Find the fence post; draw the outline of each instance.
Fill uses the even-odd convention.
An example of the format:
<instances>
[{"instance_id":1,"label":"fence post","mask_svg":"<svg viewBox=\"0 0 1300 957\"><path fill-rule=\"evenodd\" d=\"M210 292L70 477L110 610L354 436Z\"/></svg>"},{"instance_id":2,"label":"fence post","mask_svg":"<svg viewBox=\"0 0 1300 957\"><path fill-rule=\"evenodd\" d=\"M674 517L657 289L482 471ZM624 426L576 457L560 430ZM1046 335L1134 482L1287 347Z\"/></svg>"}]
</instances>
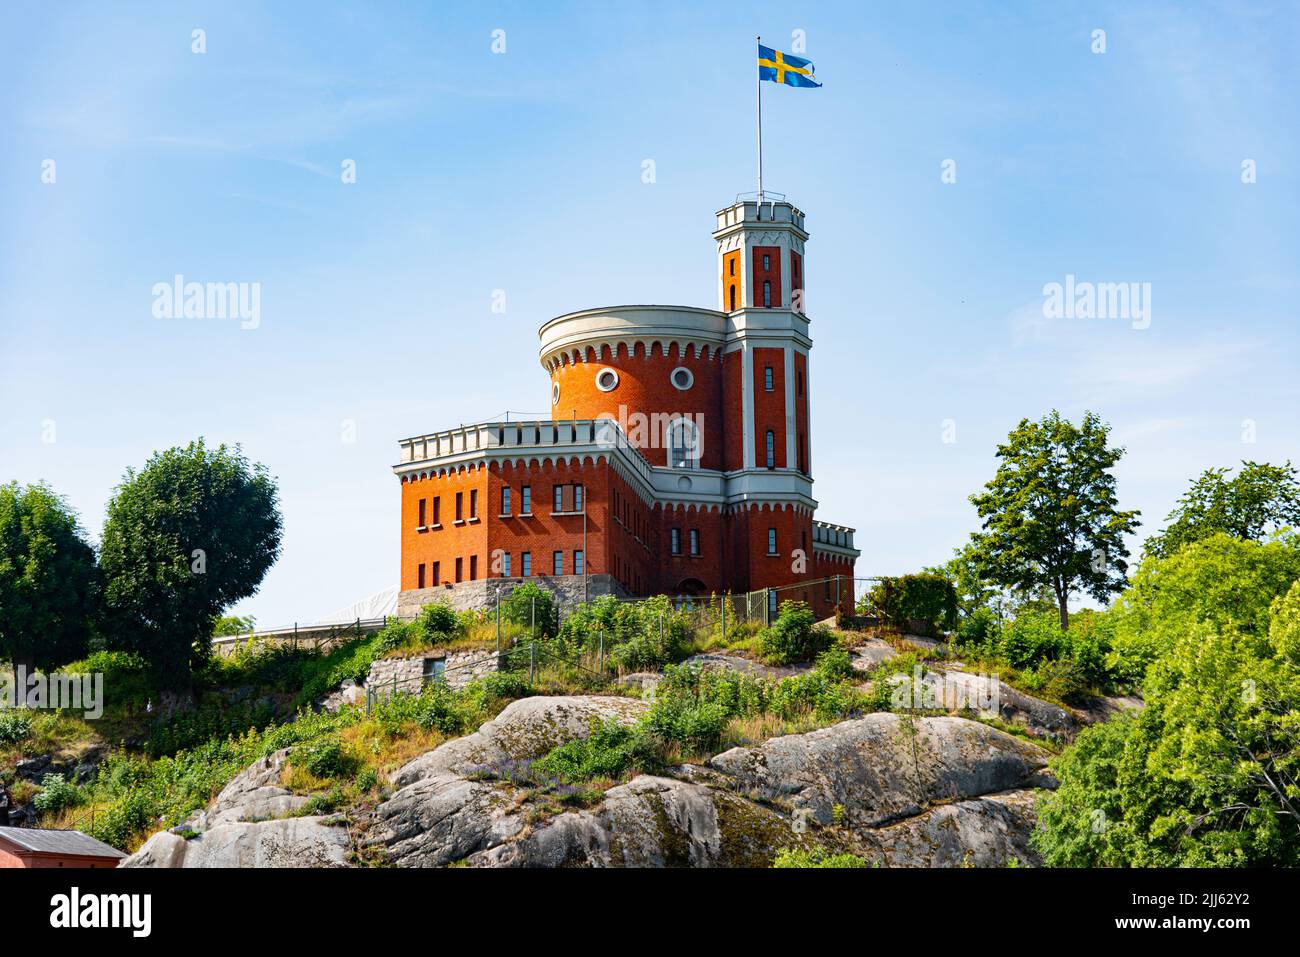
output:
<instances>
[{"instance_id":1,"label":"fence post","mask_svg":"<svg viewBox=\"0 0 1300 957\"><path fill-rule=\"evenodd\" d=\"M535 638L530 641L530 666L529 681L531 685L535 679L536 661L536 643Z\"/></svg>"},{"instance_id":2,"label":"fence post","mask_svg":"<svg viewBox=\"0 0 1300 957\"><path fill-rule=\"evenodd\" d=\"M535 625L536 623L536 619L535 596L530 599L530 639L535 645L536 635Z\"/></svg>"},{"instance_id":3,"label":"fence post","mask_svg":"<svg viewBox=\"0 0 1300 957\"><path fill-rule=\"evenodd\" d=\"M499 585L496 591L496 636L497 654L500 655L501 649L501 617L500 594Z\"/></svg>"},{"instance_id":4,"label":"fence post","mask_svg":"<svg viewBox=\"0 0 1300 957\"><path fill-rule=\"evenodd\" d=\"M603 666L604 658L604 634L603 629L599 632L599 669L602 674L604 673L604 664Z\"/></svg>"},{"instance_id":5,"label":"fence post","mask_svg":"<svg viewBox=\"0 0 1300 957\"><path fill-rule=\"evenodd\" d=\"M836 591L836 613L839 614L841 603L841 575L835 575Z\"/></svg>"},{"instance_id":6,"label":"fence post","mask_svg":"<svg viewBox=\"0 0 1300 957\"><path fill-rule=\"evenodd\" d=\"M720 609L721 627L721 637L722 641L726 642L726 617L727 597L725 592L721 599Z\"/></svg>"}]
</instances>

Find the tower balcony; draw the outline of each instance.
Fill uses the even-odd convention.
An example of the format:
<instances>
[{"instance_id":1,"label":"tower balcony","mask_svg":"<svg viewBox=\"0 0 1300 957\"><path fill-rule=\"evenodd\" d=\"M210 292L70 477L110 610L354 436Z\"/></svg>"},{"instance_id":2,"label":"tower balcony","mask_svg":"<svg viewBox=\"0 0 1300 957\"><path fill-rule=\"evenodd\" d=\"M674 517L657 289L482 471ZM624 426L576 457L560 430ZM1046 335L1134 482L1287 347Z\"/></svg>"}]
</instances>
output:
<instances>
[{"instance_id":1,"label":"tower balcony","mask_svg":"<svg viewBox=\"0 0 1300 957\"><path fill-rule=\"evenodd\" d=\"M854 546L855 529L814 519L813 526L813 538L814 550L856 559L861 554Z\"/></svg>"}]
</instances>

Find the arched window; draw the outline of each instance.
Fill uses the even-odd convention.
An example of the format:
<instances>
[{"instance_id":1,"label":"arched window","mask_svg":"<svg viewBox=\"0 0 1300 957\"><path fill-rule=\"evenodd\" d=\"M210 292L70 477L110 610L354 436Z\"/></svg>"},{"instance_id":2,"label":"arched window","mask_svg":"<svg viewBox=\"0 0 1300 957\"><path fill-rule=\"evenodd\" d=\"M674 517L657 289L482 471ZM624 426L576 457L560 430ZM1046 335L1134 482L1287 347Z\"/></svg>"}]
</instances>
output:
<instances>
[{"instance_id":1,"label":"arched window","mask_svg":"<svg viewBox=\"0 0 1300 957\"><path fill-rule=\"evenodd\" d=\"M730 311L736 311L736 289L735 285L732 285L729 290L730 306L729 305Z\"/></svg>"},{"instance_id":2,"label":"arched window","mask_svg":"<svg viewBox=\"0 0 1300 957\"><path fill-rule=\"evenodd\" d=\"M698 429L690 419L681 416L671 420L668 428L669 468L698 468L701 455L701 438Z\"/></svg>"}]
</instances>

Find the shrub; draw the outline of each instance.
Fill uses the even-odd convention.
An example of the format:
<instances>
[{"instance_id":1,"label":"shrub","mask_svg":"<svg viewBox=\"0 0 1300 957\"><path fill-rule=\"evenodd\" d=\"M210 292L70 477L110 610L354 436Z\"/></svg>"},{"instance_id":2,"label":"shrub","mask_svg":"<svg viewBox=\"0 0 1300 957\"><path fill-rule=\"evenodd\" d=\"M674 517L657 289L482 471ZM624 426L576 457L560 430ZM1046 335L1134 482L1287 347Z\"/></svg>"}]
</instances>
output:
<instances>
[{"instance_id":1,"label":"shrub","mask_svg":"<svg viewBox=\"0 0 1300 957\"><path fill-rule=\"evenodd\" d=\"M79 788L59 774L45 774L41 782L41 791L34 797L33 804L39 814L52 814L81 803L82 797Z\"/></svg>"},{"instance_id":2,"label":"shrub","mask_svg":"<svg viewBox=\"0 0 1300 957\"><path fill-rule=\"evenodd\" d=\"M1055 612L1022 611L1015 619L1005 625L997 643L998 654L1013 667L1020 669L1029 669L1044 660L1058 658L1068 646L1068 640L1060 628L1059 618Z\"/></svg>"},{"instance_id":3,"label":"shrub","mask_svg":"<svg viewBox=\"0 0 1300 957\"><path fill-rule=\"evenodd\" d=\"M865 858L849 853L834 854L824 848L818 847L810 850L783 848L778 852L771 867L783 869L806 868L866 868L870 866Z\"/></svg>"},{"instance_id":4,"label":"shrub","mask_svg":"<svg viewBox=\"0 0 1300 957\"><path fill-rule=\"evenodd\" d=\"M500 604L502 618L506 621L527 628L531 627L535 610L536 634L539 638L553 637L556 633L556 618L554 604L551 594L532 582L527 582L515 588Z\"/></svg>"},{"instance_id":5,"label":"shrub","mask_svg":"<svg viewBox=\"0 0 1300 957\"><path fill-rule=\"evenodd\" d=\"M451 607L443 603L435 603L424 606L417 620L418 626L427 641L436 642L440 640L451 640L464 634L466 629L462 620Z\"/></svg>"},{"instance_id":6,"label":"shrub","mask_svg":"<svg viewBox=\"0 0 1300 957\"><path fill-rule=\"evenodd\" d=\"M869 601L887 622L900 627L909 621L923 621L950 630L957 624L957 595L953 583L943 575L932 573L921 573L881 579L873 589Z\"/></svg>"},{"instance_id":7,"label":"shrub","mask_svg":"<svg viewBox=\"0 0 1300 957\"><path fill-rule=\"evenodd\" d=\"M998 618L990 608L978 607L961 620L957 630L958 640L962 645L991 653L1000 635L1000 623Z\"/></svg>"},{"instance_id":8,"label":"shrub","mask_svg":"<svg viewBox=\"0 0 1300 957\"><path fill-rule=\"evenodd\" d=\"M290 763L302 768L315 777L325 779L341 778L354 773L356 761L345 753L341 741L336 737L327 737L322 740L301 744L292 749L289 756Z\"/></svg>"},{"instance_id":9,"label":"shrub","mask_svg":"<svg viewBox=\"0 0 1300 957\"><path fill-rule=\"evenodd\" d=\"M29 735L32 729L32 721L30 717L16 710L5 709L0 711L0 745L9 745L18 743Z\"/></svg>"},{"instance_id":10,"label":"shrub","mask_svg":"<svg viewBox=\"0 0 1300 957\"><path fill-rule=\"evenodd\" d=\"M814 614L805 602L787 601L781 604L778 619L760 633L760 652L765 660L773 664L784 664L807 660L830 647L833 642L831 631L816 625Z\"/></svg>"},{"instance_id":11,"label":"shrub","mask_svg":"<svg viewBox=\"0 0 1300 957\"><path fill-rule=\"evenodd\" d=\"M68 665L62 670L71 674L103 674L104 706L109 707L142 710L148 705L152 690L148 663L138 655L119 651L97 651L81 660Z\"/></svg>"},{"instance_id":12,"label":"shrub","mask_svg":"<svg viewBox=\"0 0 1300 957\"><path fill-rule=\"evenodd\" d=\"M568 784L573 784L599 777L617 779L632 767L644 768L658 764L653 748L640 730L623 726L615 721L594 722L588 738L568 742L555 748L532 765L535 772Z\"/></svg>"}]
</instances>

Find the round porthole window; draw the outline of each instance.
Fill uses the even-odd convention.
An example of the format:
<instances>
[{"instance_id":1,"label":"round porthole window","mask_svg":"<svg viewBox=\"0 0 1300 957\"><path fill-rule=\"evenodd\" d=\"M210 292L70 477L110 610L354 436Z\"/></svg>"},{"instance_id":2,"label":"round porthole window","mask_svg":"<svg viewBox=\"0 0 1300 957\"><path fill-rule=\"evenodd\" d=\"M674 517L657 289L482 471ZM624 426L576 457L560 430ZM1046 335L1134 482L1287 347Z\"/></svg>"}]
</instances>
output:
<instances>
[{"instance_id":1,"label":"round porthole window","mask_svg":"<svg viewBox=\"0 0 1300 957\"><path fill-rule=\"evenodd\" d=\"M557 405L560 397L560 384L557 382L553 383L552 394L552 401L553 405Z\"/></svg>"},{"instance_id":2,"label":"round porthole window","mask_svg":"<svg viewBox=\"0 0 1300 957\"><path fill-rule=\"evenodd\" d=\"M596 374L595 380L597 388L604 392L609 392L614 390L617 386L619 382L619 377L617 372L611 368L605 368Z\"/></svg>"},{"instance_id":3,"label":"round porthole window","mask_svg":"<svg viewBox=\"0 0 1300 957\"><path fill-rule=\"evenodd\" d=\"M676 367L670 374L670 380L676 389L683 391L689 390L693 384L693 373L687 367Z\"/></svg>"}]
</instances>

